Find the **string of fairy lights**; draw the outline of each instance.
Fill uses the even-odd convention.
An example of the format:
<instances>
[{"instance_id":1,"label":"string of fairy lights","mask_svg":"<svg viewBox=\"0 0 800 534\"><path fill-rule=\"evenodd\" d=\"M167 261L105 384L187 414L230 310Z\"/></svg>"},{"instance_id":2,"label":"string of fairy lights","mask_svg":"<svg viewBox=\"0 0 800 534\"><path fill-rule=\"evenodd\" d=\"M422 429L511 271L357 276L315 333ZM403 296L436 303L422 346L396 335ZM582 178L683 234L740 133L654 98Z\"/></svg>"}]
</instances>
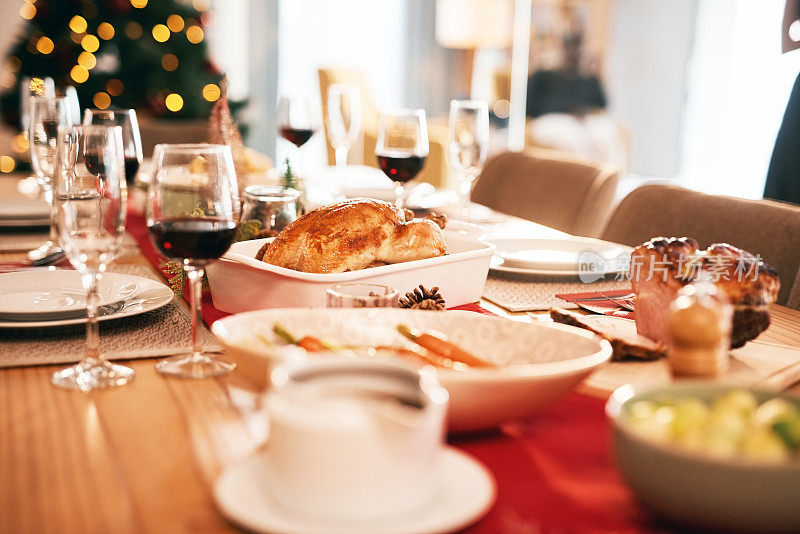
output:
<instances>
[{"instance_id":1,"label":"string of fairy lights","mask_svg":"<svg viewBox=\"0 0 800 534\"><path fill-rule=\"evenodd\" d=\"M95 53L100 49L101 40L108 41L114 38L117 32L113 25L107 22L100 23L95 31L96 35L88 32L89 24L87 20L96 17L96 9L90 4L85 4L82 15L74 15L68 24L71 39L82 47L83 51L69 73L70 79L79 85L86 82L97 64ZM182 33L191 44L200 44L205 38L205 33L201 26L195 23L189 23L177 14L171 14L163 24L157 24L149 31L153 39L161 44ZM118 79L110 79L106 85L106 91L96 93L93 98L94 105L100 109L105 109L111 105L111 97L120 95L124 90L124 84ZM55 46L51 38L45 35L38 35L32 44L37 52L46 55L53 53ZM123 30L126 37L132 40L145 38L145 30L138 22L132 21L126 24ZM16 75L20 67L20 60L12 55L6 62L6 69L13 77L4 79L3 86L9 86L16 82ZM183 97L177 93L169 93L163 97L168 111L177 112L183 108ZM216 84L206 84L202 90L202 97L210 103L216 101L222 92ZM19 11L20 17L30 20L36 15L36 0L25 0ZM165 53L160 61L163 69L170 72L176 70L180 64L178 59L173 53ZM210 0L193 0L192 5L200 13L206 12L210 6ZM130 0L131 5L138 9L144 9L150 0Z\"/></svg>"},{"instance_id":2,"label":"string of fairy lights","mask_svg":"<svg viewBox=\"0 0 800 534\"><path fill-rule=\"evenodd\" d=\"M81 13L73 16L68 22L71 40L83 49L69 72L69 78L77 85L85 83L98 63L97 53L103 41L111 41L121 31L127 39L136 40L150 37L160 44L175 38L184 38L194 45L205 41L205 32L195 19L185 19L177 14L170 14L163 23L156 24L148 31L137 21L126 22L123 28L115 28L110 22L100 22L92 34L89 25L98 15L97 7L91 2L83 4ZM93 94L92 102L97 109L106 109L112 104L112 97L120 96L125 89L123 82L115 77L106 82L104 90ZM3 75L0 79L0 86L8 88L17 83L17 78L21 65L21 60L13 55L7 58ZM30 52L48 55L55 52L55 43L51 38L38 32L30 40L27 47ZM163 90L158 95L168 111L175 113L184 107L184 100L180 93ZM11 147L13 151L25 159L28 149L27 132L23 132L13 138ZM36 0L24 0L18 12L23 19L32 20L37 14ZM215 102L222 95L219 85L211 83L202 88L201 95L207 102ZM164 53L161 59L161 67L169 73L179 68L179 58L171 53ZM15 158L3 154L0 158L0 173L10 173L16 169ZM192 6L200 15L210 10L210 0L192 0ZM134 9L145 9L151 0L129 0Z\"/></svg>"}]
</instances>

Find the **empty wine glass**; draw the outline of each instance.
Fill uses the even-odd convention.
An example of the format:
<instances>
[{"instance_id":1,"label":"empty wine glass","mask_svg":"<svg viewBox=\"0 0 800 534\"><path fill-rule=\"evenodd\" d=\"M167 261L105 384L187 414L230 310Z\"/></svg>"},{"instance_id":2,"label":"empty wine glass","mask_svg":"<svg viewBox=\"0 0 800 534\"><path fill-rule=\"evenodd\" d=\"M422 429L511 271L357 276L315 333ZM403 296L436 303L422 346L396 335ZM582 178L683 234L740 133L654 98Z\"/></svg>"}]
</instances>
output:
<instances>
[{"instance_id":1,"label":"empty wine glass","mask_svg":"<svg viewBox=\"0 0 800 534\"><path fill-rule=\"evenodd\" d=\"M52 183L56 152L56 143L59 126L72 126L72 115L69 101L63 97L41 96L31 96L29 110L29 128L28 133L31 164L38 184L42 188L44 196L50 207L50 227L49 240L37 248L28 253L29 260L37 260L56 253L61 250L57 243L56 229L54 224L55 210Z\"/></svg>"},{"instance_id":2,"label":"empty wine glass","mask_svg":"<svg viewBox=\"0 0 800 534\"><path fill-rule=\"evenodd\" d=\"M375 151L380 169L395 183L396 206L403 208L405 204L406 184L415 178L423 167L429 151L428 135L425 111L421 109L411 109L385 112L381 114Z\"/></svg>"},{"instance_id":3,"label":"empty wine glass","mask_svg":"<svg viewBox=\"0 0 800 534\"><path fill-rule=\"evenodd\" d=\"M358 86L347 84L334 84L328 90L328 137L335 152L336 166L341 168L347 165L347 156L350 148L358 138L361 126L361 98Z\"/></svg>"},{"instance_id":4,"label":"empty wine glass","mask_svg":"<svg viewBox=\"0 0 800 534\"><path fill-rule=\"evenodd\" d=\"M300 149L314 134L320 127L319 110L317 104L311 97L292 97L280 96L277 111L277 122L279 135L296 147L291 162L294 167L294 174L301 175Z\"/></svg>"},{"instance_id":5,"label":"empty wine glass","mask_svg":"<svg viewBox=\"0 0 800 534\"><path fill-rule=\"evenodd\" d=\"M142 146L139 127L135 110L131 109L111 109L107 110L91 109L86 109L84 113L83 124L101 124L118 125L122 127L126 182L131 187L135 182L135 178L142 161Z\"/></svg>"},{"instance_id":6,"label":"empty wine glass","mask_svg":"<svg viewBox=\"0 0 800 534\"><path fill-rule=\"evenodd\" d=\"M119 249L124 232L126 211L126 185L124 179L124 170L121 128L105 126L60 126L57 135L58 142L53 182L56 210L56 223L59 239L69 261L82 276L84 286L87 290L86 308L87 316L85 357L77 364L53 373L52 383L60 387L89 391L123 385L132 380L136 374L131 368L111 363L102 355L97 315L99 298L98 283ZM100 165L104 168L102 179L90 173L85 164L86 154L102 154Z\"/></svg>"},{"instance_id":7,"label":"empty wine glass","mask_svg":"<svg viewBox=\"0 0 800 534\"><path fill-rule=\"evenodd\" d=\"M459 209L460 215L467 220L471 220L470 199L472 184L481 172L486 157L489 134L488 104L484 101L466 100L452 100L450 104L449 127L449 157L450 165L458 175L460 196Z\"/></svg>"},{"instance_id":8,"label":"empty wine glass","mask_svg":"<svg viewBox=\"0 0 800 534\"><path fill-rule=\"evenodd\" d=\"M163 145L155 146L153 158L153 173L150 184L147 205L147 225L151 241L163 255L182 264L190 283L192 320L191 333L192 349L191 353L162 360L155 367L163 374L187 378L200 378L217 376L230 373L236 365L202 352L196 333L201 322L201 291L205 265L223 255L233 242L240 213L237 182L230 146L205 144Z\"/></svg>"}]
</instances>

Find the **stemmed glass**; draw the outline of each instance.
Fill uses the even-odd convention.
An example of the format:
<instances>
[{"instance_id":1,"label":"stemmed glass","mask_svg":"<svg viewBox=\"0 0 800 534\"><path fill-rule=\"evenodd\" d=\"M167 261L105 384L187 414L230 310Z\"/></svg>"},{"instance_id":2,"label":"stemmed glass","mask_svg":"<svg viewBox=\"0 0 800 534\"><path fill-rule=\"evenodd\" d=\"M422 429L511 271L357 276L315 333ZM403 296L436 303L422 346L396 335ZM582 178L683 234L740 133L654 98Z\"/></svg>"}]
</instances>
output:
<instances>
[{"instance_id":1,"label":"stemmed glass","mask_svg":"<svg viewBox=\"0 0 800 534\"><path fill-rule=\"evenodd\" d=\"M336 166L341 168L347 165L347 158L349 150L358 137L361 126L361 106L360 91L358 86L346 84L334 84L329 88L327 105L328 111L328 135L335 152Z\"/></svg>"},{"instance_id":2,"label":"stemmed glass","mask_svg":"<svg viewBox=\"0 0 800 534\"><path fill-rule=\"evenodd\" d=\"M108 110L86 109L84 113L83 124L99 124L118 125L122 127L126 181L130 187L134 184L137 173L142 161L142 146L136 113L134 109L114 109Z\"/></svg>"},{"instance_id":3,"label":"stemmed glass","mask_svg":"<svg viewBox=\"0 0 800 534\"><path fill-rule=\"evenodd\" d=\"M73 125L70 103L65 97L37 96L31 96L29 108L29 146L31 163L37 182L44 192L44 196L50 207L51 216L49 240L36 249L32 250L28 254L29 259L36 260L58 253L61 249L58 245L57 232L54 224L55 206L53 199L53 186L52 182L56 152L56 143L59 126L69 126Z\"/></svg>"},{"instance_id":4,"label":"stemmed glass","mask_svg":"<svg viewBox=\"0 0 800 534\"><path fill-rule=\"evenodd\" d=\"M120 246L124 231L126 211L126 185L124 179L124 170L121 128L105 126L59 126L58 131L54 183L56 218L59 240L70 262L81 274L87 293L86 353L84 359L76 365L57 371L52 377L52 383L60 387L89 391L123 385L132 380L136 374L131 368L110 363L100 351L99 325L97 321L98 303L98 284L109 263L113 260ZM101 161L96 164L104 167L103 177L99 178L87 169L86 154L101 154Z\"/></svg>"},{"instance_id":5,"label":"stemmed glass","mask_svg":"<svg viewBox=\"0 0 800 534\"><path fill-rule=\"evenodd\" d=\"M488 106L485 101L465 100L452 100L450 104L449 127L449 159L451 167L456 171L459 179L460 200L459 205L460 215L467 220L471 219L470 200L471 185L480 173L486 158L489 135L489 127Z\"/></svg>"},{"instance_id":6,"label":"stemmed glass","mask_svg":"<svg viewBox=\"0 0 800 534\"><path fill-rule=\"evenodd\" d=\"M406 184L415 178L423 167L429 151L428 135L425 112L422 108L381 113L380 121L375 151L380 169L395 183L396 206L403 208L405 204Z\"/></svg>"},{"instance_id":7,"label":"stemmed glass","mask_svg":"<svg viewBox=\"0 0 800 534\"><path fill-rule=\"evenodd\" d=\"M163 374L187 378L200 378L218 376L231 372L235 365L202 352L197 335L197 330L200 323L202 281L205 265L223 255L233 242L240 213L236 175L230 146L199 144L172 145L162 144L155 147L153 158L153 174L149 188L147 207L147 225L151 240L163 255L181 263L190 282L191 310L192 320L191 331L192 353L162 360L155 366Z\"/></svg>"},{"instance_id":8,"label":"stemmed glass","mask_svg":"<svg viewBox=\"0 0 800 534\"><path fill-rule=\"evenodd\" d=\"M280 96L277 111L277 121L278 131L281 137L288 141L296 147L295 156L291 158L294 169L294 174L300 175L300 149L314 134L318 130L320 123L318 107L310 97L292 97Z\"/></svg>"}]
</instances>

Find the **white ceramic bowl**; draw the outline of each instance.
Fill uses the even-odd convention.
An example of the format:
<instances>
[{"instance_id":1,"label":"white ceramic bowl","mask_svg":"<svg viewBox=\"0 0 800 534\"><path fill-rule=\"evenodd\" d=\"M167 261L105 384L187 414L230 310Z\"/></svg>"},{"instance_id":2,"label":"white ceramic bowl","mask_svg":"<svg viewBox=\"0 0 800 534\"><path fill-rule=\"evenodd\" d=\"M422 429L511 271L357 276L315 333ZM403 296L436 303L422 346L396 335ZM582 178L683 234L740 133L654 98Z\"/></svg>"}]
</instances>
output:
<instances>
[{"instance_id":1,"label":"white ceramic bowl","mask_svg":"<svg viewBox=\"0 0 800 534\"><path fill-rule=\"evenodd\" d=\"M739 458L721 459L646 438L632 430L623 415L630 404L639 400L651 400L667 397L675 399L694 397L707 402L736 387L702 382L689 382L635 393L631 386L620 387L609 400L605 411L613 423L615 458L620 471L637 498L656 512L672 520L704 531L715 530L738 532L800 532L800 464L796 461L777 464L758 463ZM776 396L798 403L798 398L773 392L754 391L759 403Z\"/></svg>"},{"instance_id":2,"label":"white ceramic bowl","mask_svg":"<svg viewBox=\"0 0 800 534\"><path fill-rule=\"evenodd\" d=\"M285 353L284 346L272 332L273 325L278 322L297 337L309 335L343 345L416 347L397 332L396 327L401 322L415 329L435 330L445 334L455 343L478 356L498 364L499 368L475 368L463 371L439 370L440 383L450 392L449 430L457 432L489 428L509 420L530 415L572 389L596 367L611 358L611 346L588 331L564 325L539 323L529 324L462 311L439 312L393 309L273 309L238 314L215 322L212 329L239 365L239 371L261 384L266 384L268 371Z\"/></svg>"}]
</instances>

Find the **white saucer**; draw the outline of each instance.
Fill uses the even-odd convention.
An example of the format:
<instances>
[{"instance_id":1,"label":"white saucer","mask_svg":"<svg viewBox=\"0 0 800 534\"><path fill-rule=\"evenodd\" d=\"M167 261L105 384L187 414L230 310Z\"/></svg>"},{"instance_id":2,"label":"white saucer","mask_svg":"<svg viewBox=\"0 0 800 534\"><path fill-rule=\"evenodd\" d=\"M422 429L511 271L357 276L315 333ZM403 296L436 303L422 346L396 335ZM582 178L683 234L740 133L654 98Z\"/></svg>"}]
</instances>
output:
<instances>
[{"instance_id":1,"label":"white saucer","mask_svg":"<svg viewBox=\"0 0 800 534\"><path fill-rule=\"evenodd\" d=\"M103 321L136 315L160 308L172 301L174 295L171 289L161 282L141 277L129 275L119 275L115 273L105 273L124 277L134 283L136 288L135 292L123 300L115 299L100 308L100 315L98 321ZM85 314L79 317L49 320L12 320L0 319L0 328L32 328L65 326L82 324L86 322ZM76 272L63 270L59 271L37 271L39 276L46 275L50 272Z\"/></svg>"},{"instance_id":2,"label":"white saucer","mask_svg":"<svg viewBox=\"0 0 800 534\"><path fill-rule=\"evenodd\" d=\"M35 270L0 274L0 319L20 321L63 319L85 314L86 306L86 291L82 283L82 276L78 271L62 270L45 271ZM99 305L102 306L125 300L135 294L137 288L136 281L131 277L116 273L104 273L98 285Z\"/></svg>"},{"instance_id":3,"label":"white saucer","mask_svg":"<svg viewBox=\"0 0 800 534\"><path fill-rule=\"evenodd\" d=\"M325 519L311 516L299 516L275 502L265 484L266 468L262 456L257 453L246 460L225 470L215 484L214 497L218 507L227 518L245 528L257 532L277 534L362 534L379 532L383 534L430 534L451 532L462 529L476 521L488 511L496 499L496 491L494 479L484 466L468 455L450 447L444 447L442 460L445 477L443 492L439 499L417 514L359 523L337 524Z\"/></svg>"}]
</instances>

